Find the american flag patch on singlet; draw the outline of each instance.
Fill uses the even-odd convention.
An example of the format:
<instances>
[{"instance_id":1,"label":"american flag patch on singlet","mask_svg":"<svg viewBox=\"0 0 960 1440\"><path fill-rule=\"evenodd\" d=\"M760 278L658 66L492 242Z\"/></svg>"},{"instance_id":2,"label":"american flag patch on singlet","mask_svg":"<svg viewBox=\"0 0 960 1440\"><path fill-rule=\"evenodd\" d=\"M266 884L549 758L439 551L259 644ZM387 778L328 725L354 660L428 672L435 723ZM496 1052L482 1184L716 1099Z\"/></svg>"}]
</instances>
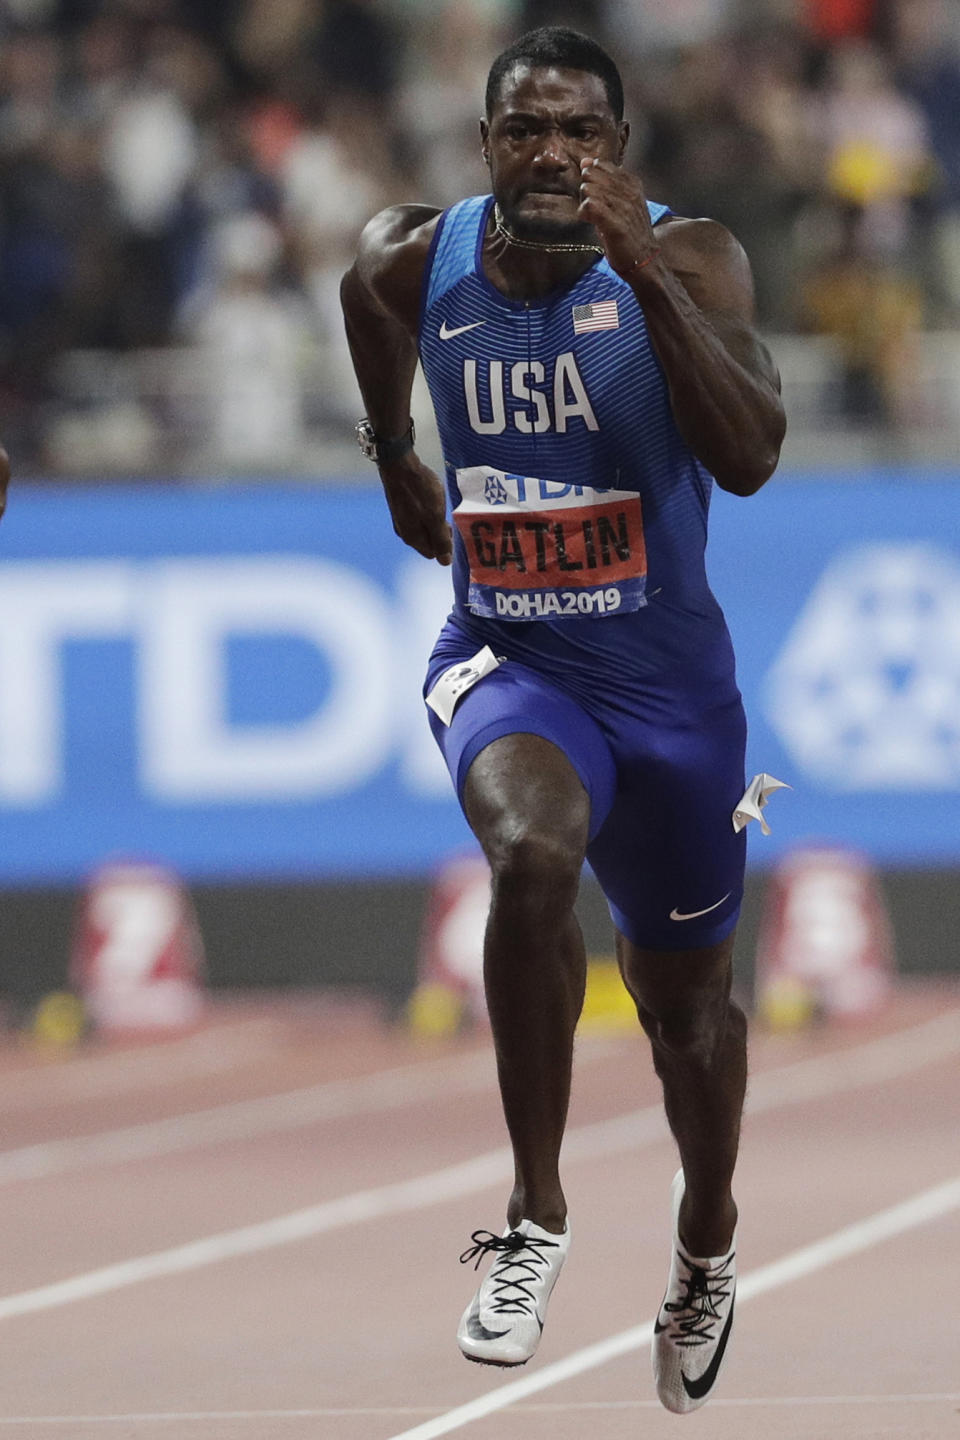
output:
<instances>
[{"instance_id":1,"label":"american flag patch on singlet","mask_svg":"<svg viewBox=\"0 0 960 1440\"><path fill-rule=\"evenodd\" d=\"M619 329L618 303L616 299L572 306L572 313L574 333L578 334L594 331Z\"/></svg>"}]
</instances>

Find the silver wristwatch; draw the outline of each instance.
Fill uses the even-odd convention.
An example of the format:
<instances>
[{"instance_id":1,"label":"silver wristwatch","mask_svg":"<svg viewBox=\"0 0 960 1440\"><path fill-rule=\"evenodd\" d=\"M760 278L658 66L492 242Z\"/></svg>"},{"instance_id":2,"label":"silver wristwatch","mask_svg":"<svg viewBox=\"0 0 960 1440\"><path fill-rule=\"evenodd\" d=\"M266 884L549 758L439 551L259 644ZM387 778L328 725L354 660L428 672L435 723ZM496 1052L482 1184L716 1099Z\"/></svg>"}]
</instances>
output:
<instances>
[{"instance_id":1,"label":"silver wristwatch","mask_svg":"<svg viewBox=\"0 0 960 1440\"><path fill-rule=\"evenodd\" d=\"M377 464L386 464L399 459L414 447L415 439L415 428L412 418L406 432L399 437L393 438L378 437L368 419L364 416L355 427L359 447L366 458Z\"/></svg>"}]
</instances>

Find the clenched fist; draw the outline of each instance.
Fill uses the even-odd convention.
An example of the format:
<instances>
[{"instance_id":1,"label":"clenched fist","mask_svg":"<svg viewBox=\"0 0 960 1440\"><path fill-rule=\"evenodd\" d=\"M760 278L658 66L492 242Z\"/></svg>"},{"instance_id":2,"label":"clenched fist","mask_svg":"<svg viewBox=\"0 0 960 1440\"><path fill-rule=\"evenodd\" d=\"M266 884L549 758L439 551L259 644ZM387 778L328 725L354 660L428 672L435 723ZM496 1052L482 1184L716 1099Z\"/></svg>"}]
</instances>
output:
<instances>
[{"instance_id":1,"label":"clenched fist","mask_svg":"<svg viewBox=\"0 0 960 1440\"><path fill-rule=\"evenodd\" d=\"M610 162L594 158L582 160L579 215L596 229L611 267L624 278L631 278L629 274L644 266L659 253L649 216L643 185L637 176Z\"/></svg>"}]
</instances>

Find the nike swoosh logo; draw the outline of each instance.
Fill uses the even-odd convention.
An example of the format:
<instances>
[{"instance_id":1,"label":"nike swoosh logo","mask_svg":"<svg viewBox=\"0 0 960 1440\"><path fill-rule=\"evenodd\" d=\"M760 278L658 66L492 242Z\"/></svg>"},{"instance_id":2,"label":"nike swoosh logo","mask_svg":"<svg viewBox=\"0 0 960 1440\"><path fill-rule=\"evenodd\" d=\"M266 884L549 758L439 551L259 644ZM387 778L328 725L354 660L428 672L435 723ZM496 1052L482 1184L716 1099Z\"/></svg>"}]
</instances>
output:
<instances>
[{"instance_id":1,"label":"nike swoosh logo","mask_svg":"<svg viewBox=\"0 0 960 1440\"><path fill-rule=\"evenodd\" d=\"M684 1387L689 1397L694 1400L701 1399L708 1394L717 1377L731 1329L733 1317L733 1302L712 1361L703 1375L696 1379L690 1379L681 1368L681 1376Z\"/></svg>"},{"instance_id":2,"label":"nike swoosh logo","mask_svg":"<svg viewBox=\"0 0 960 1440\"><path fill-rule=\"evenodd\" d=\"M727 892L719 901L709 907L697 912L685 913L680 913L676 908L671 911L669 918L674 921L685 921L700 917L718 908L728 899L731 892Z\"/></svg>"},{"instance_id":3,"label":"nike swoosh logo","mask_svg":"<svg viewBox=\"0 0 960 1440\"><path fill-rule=\"evenodd\" d=\"M440 340L445 341L485 324L486 320L483 320L452 328L448 328L446 320L444 320L438 333Z\"/></svg>"},{"instance_id":4,"label":"nike swoosh logo","mask_svg":"<svg viewBox=\"0 0 960 1440\"><path fill-rule=\"evenodd\" d=\"M466 1328L470 1337L475 1340L484 1340L488 1341L503 1337L507 1334L508 1330L498 1332L489 1330L481 1323L478 1314L474 1313L469 1316Z\"/></svg>"}]
</instances>

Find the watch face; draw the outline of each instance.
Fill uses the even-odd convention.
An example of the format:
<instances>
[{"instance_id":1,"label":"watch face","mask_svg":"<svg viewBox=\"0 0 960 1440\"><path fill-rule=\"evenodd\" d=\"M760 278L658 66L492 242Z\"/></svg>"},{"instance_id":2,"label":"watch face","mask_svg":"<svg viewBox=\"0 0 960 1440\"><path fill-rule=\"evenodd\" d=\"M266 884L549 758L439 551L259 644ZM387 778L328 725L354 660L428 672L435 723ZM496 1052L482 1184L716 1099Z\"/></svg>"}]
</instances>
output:
<instances>
[{"instance_id":1,"label":"watch face","mask_svg":"<svg viewBox=\"0 0 960 1440\"><path fill-rule=\"evenodd\" d=\"M375 435L371 425L366 421L360 421L355 428L359 447L366 458L376 461L377 451Z\"/></svg>"},{"instance_id":2,"label":"watch face","mask_svg":"<svg viewBox=\"0 0 960 1440\"><path fill-rule=\"evenodd\" d=\"M369 420L363 419L355 426L359 447L366 458L379 463L398 458L414 446L415 439L415 431L412 419L405 435L391 440L379 440Z\"/></svg>"}]
</instances>

